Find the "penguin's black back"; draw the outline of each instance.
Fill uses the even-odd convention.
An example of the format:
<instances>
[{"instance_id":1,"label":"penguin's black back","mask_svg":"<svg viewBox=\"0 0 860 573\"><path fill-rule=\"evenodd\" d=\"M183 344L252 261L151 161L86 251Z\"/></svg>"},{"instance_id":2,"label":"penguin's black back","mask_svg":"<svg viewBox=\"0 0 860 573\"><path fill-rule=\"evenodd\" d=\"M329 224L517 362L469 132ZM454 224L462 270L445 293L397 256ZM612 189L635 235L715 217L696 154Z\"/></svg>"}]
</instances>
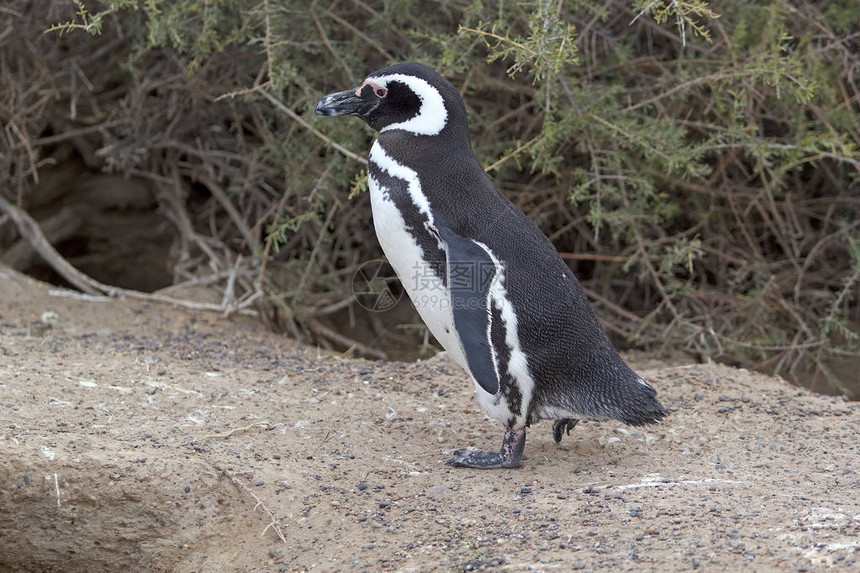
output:
<instances>
[{"instance_id":1,"label":"penguin's black back","mask_svg":"<svg viewBox=\"0 0 860 573\"><path fill-rule=\"evenodd\" d=\"M448 116L444 128L431 135L418 135L401 130L380 131L378 142L394 160L419 174L421 189L431 205L436 225L443 225L452 233L486 244L504 267L504 288L516 314L519 345L526 356L534 387L529 418L552 417L552 408L577 413L582 417L611 418L635 425L655 422L665 416L665 410L656 399L656 392L631 370L618 355L596 317L581 286L543 232L521 211L499 192L472 152L464 103L455 87L430 68L419 64L401 64L372 74L377 77L398 73L417 76L428 80L442 95ZM445 252L427 248L424 253L433 269L446 268ZM406 205L403 214L407 224L421 232L426 219ZM383 116L368 122L383 125L389 120Z\"/></svg>"},{"instance_id":2,"label":"penguin's black back","mask_svg":"<svg viewBox=\"0 0 860 573\"><path fill-rule=\"evenodd\" d=\"M656 399L656 393L618 355L596 317L581 286L547 237L528 217L499 192L472 153L467 137L455 131L446 132L447 128L432 138L403 137L399 146L397 132L380 134L380 139L388 153L422 175L422 189L432 205L437 224L447 226L452 232L487 244L504 266L505 288L516 313L520 346L525 354L535 385L530 417L536 420L544 409L554 408L579 413L584 417L611 418L635 425L657 422L665 416L665 410Z\"/></svg>"}]
</instances>

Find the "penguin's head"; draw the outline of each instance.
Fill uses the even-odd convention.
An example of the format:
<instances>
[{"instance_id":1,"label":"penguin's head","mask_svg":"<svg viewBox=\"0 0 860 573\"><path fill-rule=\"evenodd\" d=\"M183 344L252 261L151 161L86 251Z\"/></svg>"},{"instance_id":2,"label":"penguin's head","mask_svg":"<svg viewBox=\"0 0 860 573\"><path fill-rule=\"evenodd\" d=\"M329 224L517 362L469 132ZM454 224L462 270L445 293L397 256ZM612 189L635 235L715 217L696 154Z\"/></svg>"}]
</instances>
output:
<instances>
[{"instance_id":1,"label":"penguin's head","mask_svg":"<svg viewBox=\"0 0 860 573\"><path fill-rule=\"evenodd\" d=\"M416 135L432 136L438 134L448 126L461 124L465 128L465 108L459 93L453 85L429 67L418 63L403 63L371 73L358 87L324 96L317 104L315 110L316 114L325 116L352 115L358 116L374 129L381 132L400 130Z\"/></svg>"}]
</instances>

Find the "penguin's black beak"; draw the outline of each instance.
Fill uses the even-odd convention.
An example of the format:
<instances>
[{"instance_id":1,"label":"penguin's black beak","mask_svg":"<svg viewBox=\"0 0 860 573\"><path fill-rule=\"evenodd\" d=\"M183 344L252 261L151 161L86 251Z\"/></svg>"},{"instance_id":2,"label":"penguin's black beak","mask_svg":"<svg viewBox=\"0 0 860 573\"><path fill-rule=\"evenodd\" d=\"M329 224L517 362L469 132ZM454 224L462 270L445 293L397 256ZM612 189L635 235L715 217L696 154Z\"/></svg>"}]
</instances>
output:
<instances>
[{"instance_id":1,"label":"penguin's black beak","mask_svg":"<svg viewBox=\"0 0 860 573\"><path fill-rule=\"evenodd\" d=\"M377 102L373 99L366 99L360 96L361 92L357 89L353 89L327 95L318 102L315 108L315 113L318 115L328 116L351 115L364 116L377 106Z\"/></svg>"}]
</instances>

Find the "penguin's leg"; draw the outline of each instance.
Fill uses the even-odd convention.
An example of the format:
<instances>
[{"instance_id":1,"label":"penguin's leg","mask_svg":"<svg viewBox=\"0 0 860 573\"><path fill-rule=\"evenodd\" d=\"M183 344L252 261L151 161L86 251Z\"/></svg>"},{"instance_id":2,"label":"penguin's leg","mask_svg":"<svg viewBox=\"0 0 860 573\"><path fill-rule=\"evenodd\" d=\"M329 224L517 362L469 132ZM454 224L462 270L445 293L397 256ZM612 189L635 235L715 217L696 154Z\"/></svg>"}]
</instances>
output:
<instances>
[{"instance_id":1,"label":"penguin's leg","mask_svg":"<svg viewBox=\"0 0 860 573\"><path fill-rule=\"evenodd\" d=\"M560 443L565 433L569 435L571 430L575 427L579 420L578 419L562 418L554 421L552 431L553 437L556 443Z\"/></svg>"},{"instance_id":2,"label":"penguin's leg","mask_svg":"<svg viewBox=\"0 0 860 573\"><path fill-rule=\"evenodd\" d=\"M515 468L521 464L526 435L526 428L516 430L511 427L505 427L503 442L499 452L486 452L470 449L459 449L453 452L455 457L447 461L447 465L455 467L465 467L483 469L506 468Z\"/></svg>"}]
</instances>

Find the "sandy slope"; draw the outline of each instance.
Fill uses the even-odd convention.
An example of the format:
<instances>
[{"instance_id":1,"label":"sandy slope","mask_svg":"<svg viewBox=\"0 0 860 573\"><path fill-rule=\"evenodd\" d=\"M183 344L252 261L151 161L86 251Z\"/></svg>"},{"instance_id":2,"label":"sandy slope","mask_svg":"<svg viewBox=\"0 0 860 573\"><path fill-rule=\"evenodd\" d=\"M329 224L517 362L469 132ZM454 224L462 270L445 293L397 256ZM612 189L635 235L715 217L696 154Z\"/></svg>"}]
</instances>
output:
<instances>
[{"instance_id":1,"label":"sandy slope","mask_svg":"<svg viewBox=\"0 0 860 573\"><path fill-rule=\"evenodd\" d=\"M582 423L557 447L546 421L530 429L524 468L485 472L446 468L443 462L456 447L496 448L501 430L479 410L466 377L442 356L416 365L352 360L301 348L249 321L127 301L83 301L52 293L49 287L0 267L0 571L288 571L309 569L370 571L555 570L659 571L672 570L860 570L860 404L809 394L773 378L722 366L682 366L643 370L672 412L666 423L643 431L609 423Z\"/></svg>"}]
</instances>

